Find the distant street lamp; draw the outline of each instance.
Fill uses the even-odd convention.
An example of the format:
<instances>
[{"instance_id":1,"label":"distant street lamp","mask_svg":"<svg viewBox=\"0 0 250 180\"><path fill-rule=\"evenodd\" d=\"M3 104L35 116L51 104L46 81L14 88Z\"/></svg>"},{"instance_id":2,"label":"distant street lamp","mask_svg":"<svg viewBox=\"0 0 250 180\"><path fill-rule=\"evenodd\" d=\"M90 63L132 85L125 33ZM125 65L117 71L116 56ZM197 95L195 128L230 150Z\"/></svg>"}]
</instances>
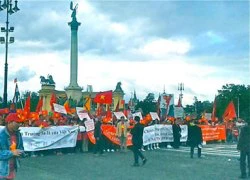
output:
<instances>
[{"instance_id":1,"label":"distant street lamp","mask_svg":"<svg viewBox=\"0 0 250 180\"><path fill-rule=\"evenodd\" d=\"M6 10L6 25L5 27L1 27L1 32L5 32L5 37L0 37L0 43L3 44L5 43L5 60L4 77L4 85L3 102L3 106L4 108L7 107L7 88L8 70L8 44L10 43L14 43L14 37L10 37L9 39L9 32L13 32L14 31L14 27L10 27L9 29L9 15L10 15L20 10L17 6L18 1L16 0L15 1L15 5L13 8L12 5L13 5L12 0L4 0L2 5L0 0L0 11L7 9Z\"/></svg>"}]
</instances>

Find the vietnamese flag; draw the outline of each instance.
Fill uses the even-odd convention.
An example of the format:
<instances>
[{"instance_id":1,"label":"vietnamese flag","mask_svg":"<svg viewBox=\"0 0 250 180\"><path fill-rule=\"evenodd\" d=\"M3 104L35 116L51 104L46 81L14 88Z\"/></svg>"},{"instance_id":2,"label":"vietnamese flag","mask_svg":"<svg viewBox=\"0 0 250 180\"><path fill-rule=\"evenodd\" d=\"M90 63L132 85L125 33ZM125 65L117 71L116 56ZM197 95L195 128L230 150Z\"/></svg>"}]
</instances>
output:
<instances>
[{"instance_id":1,"label":"vietnamese flag","mask_svg":"<svg viewBox=\"0 0 250 180\"><path fill-rule=\"evenodd\" d=\"M5 109L0 109L0 115L4 114L8 114L9 113L9 109L7 108L3 108Z\"/></svg>"},{"instance_id":2,"label":"vietnamese flag","mask_svg":"<svg viewBox=\"0 0 250 180\"><path fill-rule=\"evenodd\" d=\"M100 104L96 111L96 116L102 116L104 113L104 108L102 104Z\"/></svg>"},{"instance_id":3,"label":"vietnamese flag","mask_svg":"<svg viewBox=\"0 0 250 180\"><path fill-rule=\"evenodd\" d=\"M107 110L106 114L106 118L111 119L112 119L112 113L110 109L110 105L109 104Z\"/></svg>"},{"instance_id":4,"label":"vietnamese flag","mask_svg":"<svg viewBox=\"0 0 250 180\"><path fill-rule=\"evenodd\" d=\"M57 101L55 93L52 93L50 101L50 105L52 110L54 111L54 108L53 103L57 103L55 102Z\"/></svg>"},{"instance_id":5,"label":"vietnamese flag","mask_svg":"<svg viewBox=\"0 0 250 180\"><path fill-rule=\"evenodd\" d=\"M95 104L96 103L105 104L112 104L112 90L111 90L109 91L108 91L97 93L94 99Z\"/></svg>"},{"instance_id":6,"label":"vietnamese flag","mask_svg":"<svg viewBox=\"0 0 250 180\"><path fill-rule=\"evenodd\" d=\"M71 114L71 111L68 100L66 100L65 104L64 102L64 107L65 109L68 114Z\"/></svg>"},{"instance_id":7,"label":"vietnamese flag","mask_svg":"<svg viewBox=\"0 0 250 180\"><path fill-rule=\"evenodd\" d=\"M28 116L30 112L30 108L31 98L29 93L28 96L26 100L24 108L24 112L28 112L27 113Z\"/></svg>"},{"instance_id":8,"label":"vietnamese flag","mask_svg":"<svg viewBox=\"0 0 250 180\"><path fill-rule=\"evenodd\" d=\"M36 109L36 111L38 114L41 110L43 105L43 97L42 95L38 102Z\"/></svg>"},{"instance_id":9,"label":"vietnamese flag","mask_svg":"<svg viewBox=\"0 0 250 180\"><path fill-rule=\"evenodd\" d=\"M232 119L238 117L236 115L235 108L232 100L228 105L223 115L223 118L225 121L232 120Z\"/></svg>"}]
</instances>

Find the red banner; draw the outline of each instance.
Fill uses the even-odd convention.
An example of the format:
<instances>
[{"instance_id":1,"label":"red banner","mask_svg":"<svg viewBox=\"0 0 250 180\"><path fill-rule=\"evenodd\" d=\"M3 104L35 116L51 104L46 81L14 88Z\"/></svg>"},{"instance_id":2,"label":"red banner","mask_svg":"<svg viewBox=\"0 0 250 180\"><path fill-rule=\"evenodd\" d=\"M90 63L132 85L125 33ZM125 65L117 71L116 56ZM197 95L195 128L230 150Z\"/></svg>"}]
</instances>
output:
<instances>
[{"instance_id":1,"label":"red banner","mask_svg":"<svg viewBox=\"0 0 250 180\"><path fill-rule=\"evenodd\" d=\"M94 131L90 131L88 132L87 133L88 137L90 141L92 144L96 144L96 140L94 136Z\"/></svg>"},{"instance_id":2,"label":"red banner","mask_svg":"<svg viewBox=\"0 0 250 180\"><path fill-rule=\"evenodd\" d=\"M115 144L120 145L120 141L118 137L116 137L116 127L111 125L102 125L101 128L102 126L102 131L104 136L106 136L109 140ZM96 142L96 140L94 136L94 131L91 131L87 133L88 136L91 143L95 144ZM131 146L132 144L132 137L130 133L128 133L127 140L127 146Z\"/></svg>"},{"instance_id":3,"label":"red banner","mask_svg":"<svg viewBox=\"0 0 250 180\"><path fill-rule=\"evenodd\" d=\"M115 144L120 145L120 141L118 137L116 137L116 127L111 125L102 125L102 131L105 136L111 141ZM127 146L131 146L132 144L132 135L129 133L128 132L127 139Z\"/></svg>"},{"instance_id":4,"label":"red banner","mask_svg":"<svg viewBox=\"0 0 250 180\"><path fill-rule=\"evenodd\" d=\"M203 139L203 141L207 141L220 140L226 140L226 134L225 125L209 126L211 125L199 125L199 127L201 127Z\"/></svg>"}]
</instances>

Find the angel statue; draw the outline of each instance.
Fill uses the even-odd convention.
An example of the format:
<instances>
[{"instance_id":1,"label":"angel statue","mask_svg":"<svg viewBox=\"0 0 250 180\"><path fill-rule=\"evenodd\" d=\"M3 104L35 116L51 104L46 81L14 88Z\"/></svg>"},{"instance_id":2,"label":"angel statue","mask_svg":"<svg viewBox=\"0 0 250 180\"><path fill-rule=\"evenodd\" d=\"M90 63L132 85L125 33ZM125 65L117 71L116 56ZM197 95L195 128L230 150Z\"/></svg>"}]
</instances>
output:
<instances>
[{"instance_id":1,"label":"angel statue","mask_svg":"<svg viewBox=\"0 0 250 180\"><path fill-rule=\"evenodd\" d=\"M76 11L78 7L78 5L77 3L73 9L73 3L71 0L70 4L70 8L72 11L72 12L71 16L73 20L76 20Z\"/></svg>"}]
</instances>

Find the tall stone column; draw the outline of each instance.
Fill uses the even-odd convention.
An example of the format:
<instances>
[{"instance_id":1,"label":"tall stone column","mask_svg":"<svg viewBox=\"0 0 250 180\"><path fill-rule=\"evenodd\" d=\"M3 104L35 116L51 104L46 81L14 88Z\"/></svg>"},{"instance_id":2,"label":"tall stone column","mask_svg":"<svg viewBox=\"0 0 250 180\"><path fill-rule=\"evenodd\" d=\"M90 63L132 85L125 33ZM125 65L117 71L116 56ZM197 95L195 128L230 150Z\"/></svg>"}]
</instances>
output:
<instances>
[{"instance_id":1,"label":"tall stone column","mask_svg":"<svg viewBox=\"0 0 250 180\"><path fill-rule=\"evenodd\" d=\"M74 100L80 101L79 100L81 99L82 95L82 88L78 85L77 81L78 73L78 34L78 27L79 27L81 23L77 22L77 20L73 9L72 17L72 21L68 23L71 29L71 45L70 64L70 82L69 86L65 88L68 98L70 98L70 97Z\"/></svg>"}]
</instances>

